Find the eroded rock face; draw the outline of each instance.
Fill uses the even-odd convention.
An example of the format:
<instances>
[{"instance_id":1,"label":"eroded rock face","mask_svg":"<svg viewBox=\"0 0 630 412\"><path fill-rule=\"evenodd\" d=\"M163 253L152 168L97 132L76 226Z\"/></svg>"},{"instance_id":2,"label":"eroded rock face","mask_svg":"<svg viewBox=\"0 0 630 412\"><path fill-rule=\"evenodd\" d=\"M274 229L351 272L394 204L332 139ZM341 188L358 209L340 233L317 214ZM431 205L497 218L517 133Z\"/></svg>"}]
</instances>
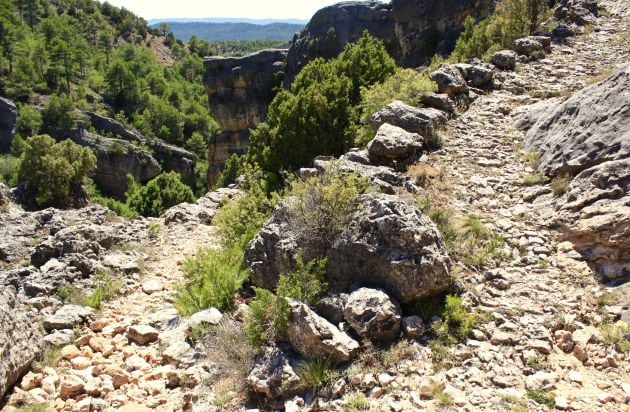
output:
<instances>
[{"instance_id":1,"label":"eroded rock face","mask_svg":"<svg viewBox=\"0 0 630 412\"><path fill-rule=\"evenodd\" d=\"M42 335L37 322L33 322L32 316L27 313L27 309L17 301L15 289L11 287L3 287L0 292L0 398L24 374L28 371L30 365L42 349Z\"/></svg>"},{"instance_id":2,"label":"eroded rock face","mask_svg":"<svg viewBox=\"0 0 630 412\"><path fill-rule=\"evenodd\" d=\"M249 130L265 120L268 106L275 94L273 89L281 85L287 54L287 50L266 50L242 57L211 57L204 60L205 72L203 81L208 93L210 106L216 119L224 132L214 138L209 144L209 158L210 168L208 174L208 184L214 184L219 175L226 160L232 154L242 154L246 152L249 142Z\"/></svg>"},{"instance_id":3,"label":"eroded rock face","mask_svg":"<svg viewBox=\"0 0 630 412\"><path fill-rule=\"evenodd\" d=\"M288 335L289 341L294 349L304 356L322 359L335 363L340 363L349 361L356 355L360 347L358 343L344 332L342 332L334 325L324 318L319 316L306 305L300 302L293 300L289 300L289 305L291 313L291 319L289 324Z\"/></svg>"},{"instance_id":4,"label":"eroded rock face","mask_svg":"<svg viewBox=\"0 0 630 412\"><path fill-rule=\"evenodd\" d=\"M598 6L596 0L560 0L554 10L554 16L556 19L580 25L590 24L595 22L598 15Z\"/></svg>"},{"instance_id":5,"label":"eroded rock face","mask_svg":"<svg viewBox=\"0 0 630 412\"><path fill-rule=\"evenodd\" d=\"M14 103L10 100L0 97L0 152L6 153L10 150L15 133L15 129L17 118L17 109Z\"/></svg>"},{"instance_id":6,"label":"eroded rock face","mask_svg":"<svg viewBox=\"0 0 630 412\"><path fill-rule=\"evenodd\" d=\"M525 143L530 150L539 150L542 154L539 170L551 176L561 175L567 173L576 174L586 169L606 161L621 159L630 157L630 97L630 65L627 64L620 68L608 79L585 88L572 96L563 103L549 108L546 112L540 111L541 115L526 134Z\"/></svg>"},{"instance_id":7,"label":"eroded rock face","mask_svg":"<svg viewBox=\"0 0 630 412\"><path fill-rule=\"evenodd\" d=\"M346 1L319 10L304 29L294 37L292 46L287 57L287 75L285 79L285 87L288 87L299 72L307 63L319 57L329 59L337 56L348 43L356 42L366 29L373 36L382 40L389 53L394 59L399 60L401 56L401 49L396 34L396 25L392 5L375 1L350 2Z\"/></svg>"},{"instance_id":8,"label":"eroded rock face","mask_svg":"<svg viewBox=\"0 0 630 412\"><path fill-rule=\"evenodd\" d=\"M404 67L416 67L422 64L436 53L444 55L449 53L453 50L456 41L463 27L463 23L467 16L471 16L478 21L488 16L494 10L495 0L392 0L392 7L396 23L396 31L402 51L402 59L398 62Z\"/></svg>"}]
</instances>

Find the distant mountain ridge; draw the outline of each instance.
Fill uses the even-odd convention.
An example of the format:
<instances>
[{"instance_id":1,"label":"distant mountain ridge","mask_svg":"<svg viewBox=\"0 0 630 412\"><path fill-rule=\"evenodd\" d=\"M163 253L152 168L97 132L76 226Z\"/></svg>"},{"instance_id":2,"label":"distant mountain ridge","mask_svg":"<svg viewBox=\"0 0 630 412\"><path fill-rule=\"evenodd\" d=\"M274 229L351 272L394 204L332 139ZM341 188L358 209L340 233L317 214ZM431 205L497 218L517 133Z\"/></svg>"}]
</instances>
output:
<instances>
[{"instance_id":1,"label":"distant mountain ridge","mask_svg":"<svg viewBox=\"0 0 630 412\"><path fill-rule=\"evenodd\" d=\"M177 38L184 41L188 41L192 36L202 39L213 41L238 40L275 40L288 41L292 39L295 33L299 31L303 28L302 24L277 23L263 24L254 24L241 22L237 23L189 22L176 22L171 21L162 23L168 23L170 29ZM151 27L158 27L160 23L156 23Z\"/></svg>"},{"instance_id":2,"label":"distant mountain ridge","mask_svg":"<svg viewBox=\"0 0 630 412\"><path fill-rule=\"evenodd\" d=\"M247 23L261 25L266 25L276 23L282 23L302 25L302 26L307 24L309 20L291 18L287 19L261 19L239 18L206 17L202 18L174 18L152 19L148 21L149 25L154 25L165 22L185 23L196 22L219 23Z\"/></svg>"}]
</instances>

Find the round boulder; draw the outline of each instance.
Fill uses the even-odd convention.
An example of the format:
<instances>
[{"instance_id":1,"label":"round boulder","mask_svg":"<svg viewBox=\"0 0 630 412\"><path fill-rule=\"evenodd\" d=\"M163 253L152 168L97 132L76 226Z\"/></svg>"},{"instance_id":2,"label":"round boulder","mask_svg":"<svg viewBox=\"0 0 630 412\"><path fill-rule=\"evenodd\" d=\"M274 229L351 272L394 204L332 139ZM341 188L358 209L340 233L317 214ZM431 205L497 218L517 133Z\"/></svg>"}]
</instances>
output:
<instances>
[{"instance_id":1,"label":"round boulder","mask_svg":"<svg viewBox=\"0 0 630 412\"><path fill-rule=\"evenodd\" d=\"M400 307L397 302L392 299L382 290L366 288L360 288L350 294L349 298L344 310L344 317L353 330L360 336L373 342L382 343L391 342L399 337L401 326L401 312Z\"/></svg>"},{"instance_id":2,"label":"round boulder","mask_svg":"<svg viewBox=\"0 0 630 412\"><path fill-rule=\"evenodd\" d=\"M497 52L493 54L491 61L492 64L498 68L504 70L514 70L516 66L516 61L517 55L514 51L510 50L503 50Z\"/></svg>"}]
</instances>

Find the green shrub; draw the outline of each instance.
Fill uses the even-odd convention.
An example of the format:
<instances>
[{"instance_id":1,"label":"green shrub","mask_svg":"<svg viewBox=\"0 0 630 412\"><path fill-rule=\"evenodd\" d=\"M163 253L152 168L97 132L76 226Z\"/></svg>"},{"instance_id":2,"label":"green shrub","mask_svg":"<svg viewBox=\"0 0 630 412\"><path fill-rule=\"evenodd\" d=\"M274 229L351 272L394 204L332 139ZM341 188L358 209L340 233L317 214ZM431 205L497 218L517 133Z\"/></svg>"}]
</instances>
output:
<instances>
[{"instance_id":1,"label":"green shrub","mask_svg":"<svg viewBox=\"0 0 630 412\"><path fill-rule=\"evenodd\" d=\"M218 234L224 245L237 245L243 250L249 242L254 237L271 214L279 199L277 194L267 195L267 186L260 171L256 171L252 168L247 168L245 172L245 193L236 197L223 206L216 214L213 223L218 229Z\"/></svg>"},{"instance_id":2,"label":"green shrub","mask_svg":"<svg viewBox=\"0 0 630 412\"><path fill-rule=\"evenodd\" d=\"M119 216L123 217L127 219L133 219L138 218L139 214L127 204L115 199L107 197L102 195L94 185L90 185L89 190L90 196L90 200L92 203L96 203L108 208Z\"/></svg>"},{"instance_id":3,"label":"green shrub","mask_svg":"<svg viewBox=\"0 0 630 412\"><path fill-rule=\"evenodd\" d=\"M276 174L281 170L294 170L309 165L314 157L321 155L340 155L349 149L355 143L352 122L355 115L355 107L360 101L361 89L382 82L395 73L395 61L388 55L383 43L366 32L357 43L347 45L338 57L331 60L315 59L305 66L295 79L290 91L284 90L278 93L270 105L267 120L251 133L249 161L258 163L267 173Z\"/></svg>"},{"instance_id":4,"label":"green shrub","mask_svg":"<svg viewBox=\"0 0 630 412\"><path fill-rule=\"evenodd\" d=\"M247 275L246 271L242 269L243 259L243 251L235 246L221 250L199 250L195 256L187 259L183 267L186 283L178 288L175 305L179 312L185 315L189 315L213 306L223 312L234 308L234 297Z\"/></svg>"},{"instance_id":5,"label":"green shrub","mask_svg":"<svg viewBox=\"0 0 630 412\"><path fill-rule=\"evenodd\" d=\"M75 205L79 199L85 196L84 185L89 185L90 181L88 177L96 168L96 157L89 148L83 148L67 139L57 144L51 137L44 135L39 135L27 138L27 147L22 155L18 172L18 181L26 186L27 190L34 195L35 204L39 207L53 206L62 207Z\"/></svg>"},{"instance_id":6,"label":"green shrub","mask_svg":"<svg viewBox=\"0 0 630 412\"><path fill-rule=\"evenodd\" d=\"M294 271L280 276L277 294L284 297L292 298L310 305L315 304L327 288L327 284L323 281L327 262L326 258L314 260L304 263L300 255L296 256L296 266Z\"/></svg>"},{"instance_id":7,"label":"green shrub","mask_svg":"<svg viewBox=\"0 0 630 412\"><path fill-rule=\"evenodd\" d=\"M19 158L11 155L0 155L0 182L5 184L10 187L16 186L18 178Z\"/></svg>"},{"instance_id":8,"label":"green shrub","mask_svg":"<svg viewBox=\"0 0 630 412\"><path fill-rule=\"evenodd\" d=\"M157 217L163 214L169 208L181 203L186 202L193 203L195 199L193 192L188 186L181 182L180 176L175 172L163 173L143 186L139 187L137 190L133 190L127 201L128 205L138 213L147 217Z\"/></svg>"},{"instance_id":9,"label":"green shrub","mask_svg":"<svg viewBox=\"0 0 630 412\"><path fill-rule=\"evenodd\" d=\"M547 176L543 173L541 172L537 172L535 173L531 173L527 175L523 178L523 185L526 186L530 186L546 184L549 180Z\"/></svg>"},{"instance_id":10,"label":"green shrub","mask_svg":"<svg viewBox=\"0 0 630 412\"><path fill-rule=\"evenodd\" d=\"M357 107L357 128L355 142L357 146L364 147L374 136L374 131L371 124L371 116L376 112L388 104L395 100L399 100L412 106L419 107L422 96L426 93L436 91L437 85L429 79L428 73L419 73L415 70L411 69L400 69L392 76L381 83L374 84L370 88L365 87L361 89L361 100Z\"/></svg>"},{"instance_id":11,"label":"green shrub","mask_svg":"<svg viewBox=\"0 0 630 412\"><path fill-rule=\"evenodd\" d=\"M365 410L369 410L370 404L369 399L361 392L348 396L347 405L342 406L344 412L356 412Z\"/></svg>"},{"instance_id":12,"label":"green shrub","mask_svg":"<svg viewBox=\"0 0 630 412\"><path fill-rule=\"evenodd\" d=\"M630 355L630 326L622 320L614 324L604 323L600 326L605 344L616 346L614 347L622 353Z\"/></svg>"},{"instance_id":13,"label":"green shrub","mask_svg":"<svg viewBox=\"0 0 630 412\"><path fill-rule=\"evenodd\" d=\"M39 110L38 110L32 106L25 104L20 104L18 108L18 114L16 126L16 132L22 136L27 137L38 134L43 124L42 115Z\"/></svg>"},{"instance_id":14,"label":"green shrub","mask_svg":"<svg viewBox=\"0 0 630 412\"><path fill-rule=\"evenodd\" d=\"M234 183L239 176L241 169L243 165L244 158L235 154L234 154L228 158L224 165L224 168L215 185L215 187L220 188L226 187Z\"/></svg>"},{"instance_id":15,"label":"green shrub","mask_svg":"<svg viewBox=\"0 0 630 412\"><path fill-rule=\"evenodd\" d=\"M101 273L94 276L92 280L92 290L88 293L83 289L70 285L62 286L56 293L57 297L66 303L81 305L90 307L96 309L101 309L103 302L110 300L119 295L123 285L120 280L107 273Z\"/></svg>"},{"instance_id":16,"label":"green shrub","mask_svg":"<svg viewBox=\"0 0 630 412\"><path fill-rule=\"evenodd\" d=\"M64 137L60 135L76 127L77 118L77 114L74 108L74 104L70 96L63 94L58 95L52 94L42 113L42 121L44 132L59 138Z\"/></svg>"},{"instance_id":17,"label":"green shrub","mask_svg":"<svg viewBox=\"0 0 630 412\"><path fill-rule=\"evenodd\" d=\"M435 322L432 328L438 340L446 344L453 344L465 340L474 326L476 321L476 315L470 312L462 306L462 300L460 297L448 295L446 298L442 320Z\"/></svg>"},{"instance_id":18,"label":"green shrub","mask_svg":"<svg viewBox=\"0 0 630 412\"><path fill-rule=\"evenodd\" d=\"M296 233L305 258L309 260L323 257L338 234L346 228L357 205L356 198L368 188L367 180L354 173L349 173L338 170L336 166L332 166L329 170L316 176L303 179L297 179L290 182L287 192L288 199L288 219L292 229Z\"/></svg>"},{"instance_id":19,"label":"green shrub","mask_svg":"<svg viewBox=\"0 0 630 412\"><path fill-rule=\"evenodd\" d=\"M543 22L549 15L549 9L547 0L501 0L497 5L494 14L482 21L476 24L475 20L470 16L465 20L464 29L458 40L450 60L461 61L474 57L488 59L493 52L506 48L512 48L514 40L534 33L540 29Z\"/></svg>"},{"instance_id":20,"label":"green shrub","mask_svg":"<svg viewBox=\"0 0 630 412\"><path fill-rule=\"evenodd\" d=\"M245 327L248 335L248 342L254 346L259 347L268 342L282 340L286 339L286 336L290 318L290 309L287 300L283 297L278 296L265 289L255 288L256 296L250 304L251 316Z\"/></svg>"}]
</instances>

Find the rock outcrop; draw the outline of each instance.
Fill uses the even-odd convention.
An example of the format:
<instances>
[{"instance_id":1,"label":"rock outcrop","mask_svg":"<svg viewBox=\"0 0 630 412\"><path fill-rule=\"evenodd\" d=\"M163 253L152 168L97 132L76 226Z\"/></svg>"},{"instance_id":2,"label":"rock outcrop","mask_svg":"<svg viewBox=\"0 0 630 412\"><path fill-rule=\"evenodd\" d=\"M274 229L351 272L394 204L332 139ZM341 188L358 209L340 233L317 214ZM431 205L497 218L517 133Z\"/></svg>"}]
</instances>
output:
<instances>
[{"instance_id":1,"label":"rock outcrop","mask_svg":"<svg viewBox=\"0 0 630 412\"><path fill-rule=\"evenodd\" d=\"M249 140L249 130L265 120L268 106L275 94L274 89L280 86L284 73L287 50L265 50L242 57L209 57L204 60L205 73L203 81L208 93L210 106L215 117L222 129L222 133L213 137L209 145L209 160L208 183L211 185L215 183L228 157L232 154L242 154L247 151Z\"/></svg>"},{"instance_id":2,"label":"rock outcrop","mask_svg":"<svg viewBox=\"0 0 630 412\"><path fill-rule=\"evenodd\" d=\"M289 87L294 78L307 63L319 57L327 59L335 57L342 51L346 44L357 41L366 30L373 36L382 40L390 55L398 61L402 56L401 49L396 32L396 23L391 4L374 1L351 2L347 1L320 9L301 32L296 34L287 57L287 74L285 78L285 87Z\"/></svg>"},{"instance_id":3,"label":"rock outcrop","mask_svg":"<svg viewBox=\"0 0 630 412\"><path fill-rule=\"evenodd\" d=\"M15 289L3 286L0 290L0 399L11 386L28 371L31 364L42 350L42 335L38 323L34 322L26 307L17 301Z\"/></svg>"},{"instance_id":4,"label":"rock outcrop","mask_svg":"<svg viewBox=\"0 0 630 412\"><path fill-rule=\"evenodd\" d=\"M526 142L530 150L539 150L542 155L538 169L550 176L575 176L568 188L568 195L558 201L560 212L556 220L566 238L572 242L585 259L594 265L602 275L608 278L617 278L629 275L630 235L630 128L630 65L625 64L606 80L583 89L562 103L555 102L555 108L546 112L541 110L544 106L540 104L534 106L529 116L521 119L520 126L531 126L526 136Z\"/></svg>"},{"instance_id":5,"label":"rock outcrop","mask_svg":"<svg viewBox=\"0 0 630 412\"><path fill-rule=\"evenodd\" d=\"M563 103L555 106L545 112L538 111L542 114L528 131L525 138L526 146L531 150L537 150L542 153L539 170L549 175L554 176L568 173L574 175L586 169L606 161L630 158L630 95L630 65L626 64L604 81L587 87L573 95Z\"/></svg>"},{"instance_id":6,"label":"rock outcrop","mask_svg":"<svg viewBox=\"0 0 630 412\"><path fill-rule=\"evenodd\" d=\"M384 123L399 127L410 133L415 133L425 138L430 138L434 136L440 127L443 127L446 123L447 119L442 111L432 108L418 108L410 106L400 101L394 101L372 115L371 120L374 130L378 130Z\"/></svg>"},{"instance_id":7,"label":"rock outcrop","mask_svg":"<svg viewBox=\"0 0 630 412\"><path fill-rule=\"evenodd\" d=\"M384 292L380 290L367 288L360 288L350 294L344 310L344 317L352 329L361 337L376 343L385 343L390 342L398 338L401 330L401 311L398 303L394 301Z\"/></svg>"},{"instance_id":8,"label":"rock outcrop","mask_svg":"<svg viewBox=\"0 0 630 412\"><path fill-rule=\"evenodd\" d=\"M9 152L14 137L17 118L17 109L14 103L10 100L0 97L0 152L5 153Z\"/></svg>"},{"instance_id":9,"label":"rock outcrop","mask_svg":"<svg viewBox=\"0 0 630 412\"><path fill-rule=\"evenodd\" d=\"M598 15L598 5L596 0L560 0L557 4L554 10L554 16L556 19L580 25L591 24L595 22Z\"/></svg>"}]
</instances>

